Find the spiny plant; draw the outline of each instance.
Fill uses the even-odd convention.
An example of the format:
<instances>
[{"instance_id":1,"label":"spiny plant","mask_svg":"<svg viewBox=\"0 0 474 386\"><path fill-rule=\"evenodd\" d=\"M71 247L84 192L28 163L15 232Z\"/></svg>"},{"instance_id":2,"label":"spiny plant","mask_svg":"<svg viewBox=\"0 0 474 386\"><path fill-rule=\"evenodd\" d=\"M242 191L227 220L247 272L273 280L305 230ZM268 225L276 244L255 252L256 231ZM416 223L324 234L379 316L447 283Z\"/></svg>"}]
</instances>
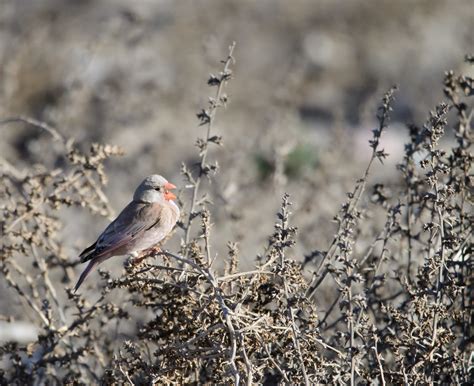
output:
<instances>
[{"instance_id":1,"label":"spiny plant","mask_svg":"<svg viewBox=\"0 0 474 386\"><path fill-rule=\"evenodd\" d=\"M387 129L396 89L392 88L383 97L370 145L371 157L368 166L336 216L338 228L326 251L318 244L301 265L293 249L297 229L291 225L291 198L285 194L271 235L260 253L255 252L255 266L247 271L238 271L240 255L237 244L229 242L224 269L216 269L213 254L211 202L203 183L219 170L208 149L224 141L214 130L217 113L230 101L224 90L233 77L234 43L222 63L222 69L207 82L216 91L197 117L206 134L196 142L199 159L197 166L182 164L182 173L192 192L179 195L183 214L175 234L182 240L179 252L150 250L146 260L126 262L123 275L116 279L102 269L97 287L99 298L92 303L85 296L70 291L80 260L68 257L59 231L64 225L63 209L74 206L106 216L112 211L103 190L106 179L103 161L123 151L115 146L94 144L86 154L49 125L23 116L2 121L3 130L17 120L46 132L57 144L58 169L36 164L23 170L1 159L1 240L0 271L9 294L19 301L17 311L3 310L0 319L15 324L19 315L26 315L37 326L38 338L28 345L10 341L0 346L0 384L94 383L113 384L215 383L224 384L405 383L468 383L472 378L472 305L473 301L472 226L472 137L471 130L473 79L447 72L443 86L447 100L436 107L422 126L408 125L409 140L398 166L399 180L391 187L370 180L372 167L387 156L382 144L383 134ZM383 213L384 221L380 230L374 220L375 213ZM452 143L443 140L448 127L455 133ZM327 293L334 295L326 309L320 300ZM308 280L308 268L316 263L315 274Z\"/></svg>"}]
</instances>

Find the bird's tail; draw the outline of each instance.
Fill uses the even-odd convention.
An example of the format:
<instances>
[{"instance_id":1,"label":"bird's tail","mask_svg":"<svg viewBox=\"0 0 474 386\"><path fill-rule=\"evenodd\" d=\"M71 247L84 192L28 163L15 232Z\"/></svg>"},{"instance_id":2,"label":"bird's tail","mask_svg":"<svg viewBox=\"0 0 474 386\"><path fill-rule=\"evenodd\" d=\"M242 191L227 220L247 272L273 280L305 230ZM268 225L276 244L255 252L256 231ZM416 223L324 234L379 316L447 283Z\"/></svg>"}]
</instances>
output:
<instances>
[{"instance_id":1,"label":"bird's tail","mask_svg":"<svg viewBox=\"0 0 474 386\"><path fill-rule=\"evenodd\" d=\"M74 292L78 292L77 291L90 272L97 263L97 260L93 259L89 262L89 263L85 270L82 273L79 279L74 288Z\"/></svg>"},{"instance_id":2,"label":"bird's tail","mask_svg":"<svg viewBox=\"0 0 474 386\"><path fill-rule=\"evenodd\" d=\"M95 242L87 248L83 250L79 256L80 258L81 263L83 263L85 262L93 259L97 253L96 252L97 241Z\"/></svg>"}]
</instances>

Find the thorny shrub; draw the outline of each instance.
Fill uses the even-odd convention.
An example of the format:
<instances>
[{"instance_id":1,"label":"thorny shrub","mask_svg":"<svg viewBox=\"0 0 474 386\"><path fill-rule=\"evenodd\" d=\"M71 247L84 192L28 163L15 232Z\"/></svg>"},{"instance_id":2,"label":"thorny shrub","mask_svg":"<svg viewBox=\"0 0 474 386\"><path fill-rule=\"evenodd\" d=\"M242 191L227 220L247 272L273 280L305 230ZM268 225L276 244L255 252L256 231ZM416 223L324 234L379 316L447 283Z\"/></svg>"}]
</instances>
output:
<instances>
[{"instance_id":1,"label":"thorny shrub","mask_svg":"<svg viewBox=\"0 0 474 386\"><path fill-rule=\"evenodd\" d=\"M337 215L338 230L326 250L316 249L305 257L304 265L295 261L292 251L296 229L290 225L290 196L284 195L274 228L263 253L257 254L254 270L238 272L239 251L236 244L230 243L224 271L213 268L212 229L208 198L200 183L218 172L218 162L208 160L208 147L221 144L222 138L212 133L217 111L228 102L223 89L232 77L233 45L220 72L207 81L217 92L197 116L207 135L197 141L200 160L196 169L184 164L181 170L192 192L190 201L180 200L184 211L176 233L181 235L182 246L179 252L150 252L149 258L137 263L131 261L125 265L125 273L117 280L101 269L102 280L96 285L101 297L91 305L85 296L70 292L80 261L66 255L57 231L64 226L58 215L63 208L74 205L106 216L110 210L102 187L106 181L103 163L108 157L122 153L119 148L94 144L86 155L47 124L22 117L2 121L4 125L17 120L44 130L61 146L62 166L52 170L41 164L22 171L2 159L0 217L2 233L0 264L2 279L38 328L37 340L27 345L9 341L0 347L0 384L67 384L260 383L271 384L352 383L404 384L427 383L458 384L472 382L472 306L473 302L472 219L472 177L471 130L473 79L450 72L445 75L444 90L447 100L432 111L423 126L409 125L409 141L398 166L400 182L392 187L369 183L370 166L386 157L380 140L387 129L395 91L393 87L383 98L370 146L372 153L369 165ZM373 232L370 243L362 242L361 225L370 222L374 210L382 210L386 218L384 227ZM318 292L330 286L335 299L327 310L318 309ZM452 148L442 148L442 140L448 127L455 134ZM0 318L14 324L15 316L6 313ZM316 267L310 279L306 268Z\"/></svg>"}]
</instances>

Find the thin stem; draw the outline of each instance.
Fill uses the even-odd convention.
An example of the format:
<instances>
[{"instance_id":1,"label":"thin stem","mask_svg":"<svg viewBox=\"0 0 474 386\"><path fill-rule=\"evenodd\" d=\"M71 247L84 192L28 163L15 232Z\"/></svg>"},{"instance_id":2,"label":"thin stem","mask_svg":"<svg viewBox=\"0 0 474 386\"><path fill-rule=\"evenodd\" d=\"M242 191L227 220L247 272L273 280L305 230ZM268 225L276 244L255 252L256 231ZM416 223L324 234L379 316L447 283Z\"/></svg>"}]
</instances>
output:
<instances>
[{"instance_id":1,"label":"thin stem","mask_svg":"<svg viewBox=\"0 0 474 386\"><path fill-rule=\"evenodd\" d=\"M354 317L352 299L352 294L351 283L348 288L348 296L349 310L348 321L350 337L350 361L351 375L350 382L351 386L355 386L355 360L354 349L355 351L354 344L354 321L353 319Z\"/></svg>"},{"instance_id":2,"label":"thin stem","mask_svg":"<svg viewBox=\"0 0 474 386\"><path fill-rule=\"evenodd\" d=\"M436 341L437 333L438 321L439 317L438 310L442 297L442 288L444 281L445 256L444 237L444 219L442 213L441 208L438 207L437 213L439 218L440 226L440 240L441 258L440 265L437 278L436 289L436 298L435 302L436 306L433 320L432 335L432 346L434 346Z\"/></svg>"},{"instance_id":3,"label":"thin stem","mask_svg":"<svg viewBox=\"0 0 474 386\"><path fill-rule=\"evenodd\" d=\"M56 129L49 125L44 122L39 121L25 116L19 116L15 117L11 117L1 120L0 121L0 125L17 122L21 122L26 123L39 128L47 132L56 140L62 142L65 146L67 142L65 139Z\"/></svg>"},{"instance_id":4,"label":"thin stem","mask_svg":"<svg viewBox=\"0 0 474 386\"><path fill-rule=\"evenodd\" d=\"M227 58L224 62L224 67L221 78L216 91L213 103L212 102L209 110L206 114L207 129L206 136L202 149L200 153L199 172L198 177L192 180L192 196L191 205L185 227L185 244L189 244L190 238L191 224L195 214L194 214L196 207L198 194L203 174L206 167L206 163L208 150L208 146L210 142L212 130L214 123L217 109L220 105L220 101L222 97L222 91L228 80L231 73L230 70L230 65L234 63L233 52L236 44L234 41L229 48L229 52Z\"/></svg>"}]
</instances>

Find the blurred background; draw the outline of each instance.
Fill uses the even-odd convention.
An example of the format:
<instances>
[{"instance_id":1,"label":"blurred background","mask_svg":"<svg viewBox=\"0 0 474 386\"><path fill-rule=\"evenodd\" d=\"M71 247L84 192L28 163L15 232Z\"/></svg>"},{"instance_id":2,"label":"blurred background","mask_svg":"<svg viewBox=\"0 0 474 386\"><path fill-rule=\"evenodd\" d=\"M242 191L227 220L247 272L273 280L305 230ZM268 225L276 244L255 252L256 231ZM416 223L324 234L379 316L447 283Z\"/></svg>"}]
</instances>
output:
<instances>
[{"instance_id":1,"label":"blurred background","mask_svg":"<svg viewBox=\"0 0 474 386\"><path fill-rule=\"evenodd\" d=\"M373 182L397 182L397 166L406 136L405 123L422 124L431 108L443 99L442 88L443 71L469 72L462 59L474 46L474 8L472 0L326 1L148 0L63 1L57 0L0 0L0 118L24 115L49 123L86 150L94 142L121 145L127 154L107 163L109 183L105 191L117 212L127 203L139 182L147 175L158 172L183 189L185 183L180 173L181 163L192 165L199 159L194 139L205 134L195 115L215 92L205 84L210 73L219 71L231 41L236 41L234 75L226 90L230 100L226 109L219 109L214 133L223 136L223 147L212 149L208 158L220 164L220 171L213 183L203 186L213 197L214 247L223 259L227 241L239 241L243 268L262 250L273 226L283 191L291 193L294 224L300 229L293 257L300 260L313 249L326 249L336 228L332 220L349 189L364 170L371 151L367 142L376 123L376 110L382 95L393 83L399 86L390 130L382 137L383 147L390 155L382 176L374 168ZM40 161L54 168L61 164L49 137L21 123L1 127L0 156L21 169ZM70 209L62 214L67 225L62 234L72 259L99 234L108 221L84 211ZM177 248L182 233L178 231L168 246ZM181 197L188 202L184 188ZM110 260L104 267L111 268Z\"/></svg>"}]
</instances>

